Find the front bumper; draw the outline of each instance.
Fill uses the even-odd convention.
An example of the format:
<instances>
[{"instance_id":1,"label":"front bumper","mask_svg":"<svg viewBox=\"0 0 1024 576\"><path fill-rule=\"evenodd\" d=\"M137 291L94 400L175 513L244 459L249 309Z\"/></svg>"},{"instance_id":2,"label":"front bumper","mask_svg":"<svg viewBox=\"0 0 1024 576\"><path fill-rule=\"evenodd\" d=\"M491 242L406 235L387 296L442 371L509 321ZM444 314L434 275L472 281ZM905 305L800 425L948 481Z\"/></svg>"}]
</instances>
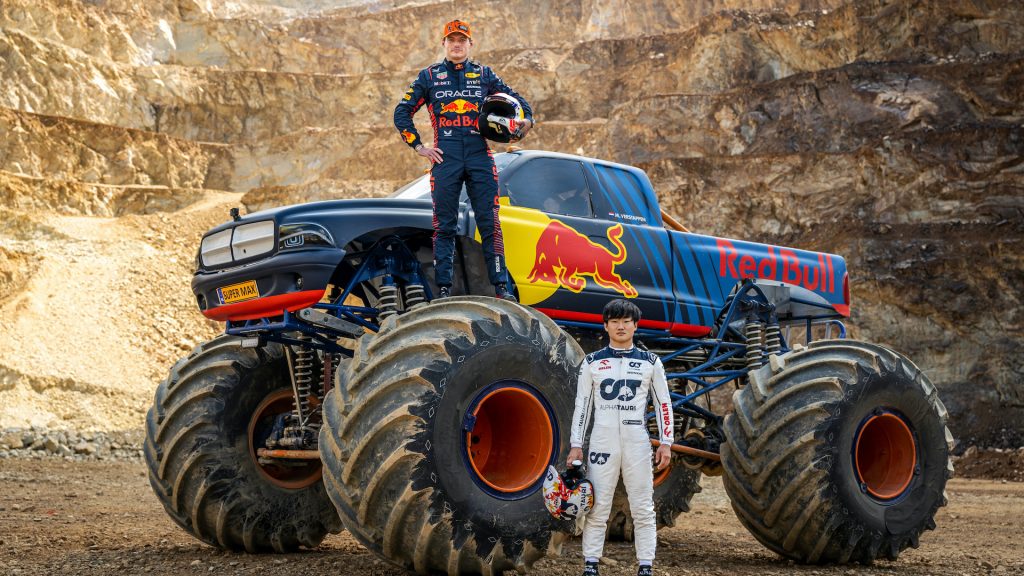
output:
<instances>
[{"instance_id":1,"label":"front bumper","mask_svg":"<svg viewBox=\"0 0 1024 576\"><path fill-rule=\"evenodd\" d=\"M322 248L311 250L301 250L293 252L280 252L264 260L220 271L197 271L193 278L192 289L201 312L208 318L219 321L237 321L280 316L285 310L294 311L313 305L321 299L334 272L344 256L345 251L337 248ZM254 280L258 289L258 297L234 303L224 303L218 289Z\"/></svg>"}]
</instances>

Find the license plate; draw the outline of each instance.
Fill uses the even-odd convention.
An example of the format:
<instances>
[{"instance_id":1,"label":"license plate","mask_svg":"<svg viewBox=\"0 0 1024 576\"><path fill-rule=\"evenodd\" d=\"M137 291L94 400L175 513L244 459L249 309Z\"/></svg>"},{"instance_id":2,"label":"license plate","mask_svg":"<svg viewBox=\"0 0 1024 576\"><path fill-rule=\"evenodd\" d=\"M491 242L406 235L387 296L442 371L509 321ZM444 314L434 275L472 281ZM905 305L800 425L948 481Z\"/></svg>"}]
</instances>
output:
<instances>
[{"instance_id":1,"label":"license plate","mask_svg":"<svg viewBox=\"0 0 1024 576\"><path fill-rule=\"evenodd\" d=\"M217 295L221 304L230 304L254 299L259 297L259 293L257 285L255 281L248 281L223 287L217 289Z\"/></svg>"}]
</instances>

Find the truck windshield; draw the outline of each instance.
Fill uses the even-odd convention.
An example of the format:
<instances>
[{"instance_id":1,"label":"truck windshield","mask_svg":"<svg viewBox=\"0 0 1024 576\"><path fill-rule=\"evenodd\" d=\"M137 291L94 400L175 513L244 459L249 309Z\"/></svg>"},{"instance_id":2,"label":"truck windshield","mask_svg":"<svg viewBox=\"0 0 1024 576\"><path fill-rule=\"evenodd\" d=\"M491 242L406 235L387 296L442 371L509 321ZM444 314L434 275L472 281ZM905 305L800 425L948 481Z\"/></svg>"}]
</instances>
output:
<instances>
[{"instance_id":1,"label":"truck windshield","mask_svg":"<svg viewBox=\"0 0 1024 576\"><path fill-rule=\"evenodd\" d=\"M413 199L430 198L430 193L429 174L425 174L401 187L390 196L391 198L406 199ZM519 156L519 153L499 153L494 155L495 165L499 174ZM463 186L462 198L459 200L465 200L465 190Z\"/></svg>"}]
</instances>

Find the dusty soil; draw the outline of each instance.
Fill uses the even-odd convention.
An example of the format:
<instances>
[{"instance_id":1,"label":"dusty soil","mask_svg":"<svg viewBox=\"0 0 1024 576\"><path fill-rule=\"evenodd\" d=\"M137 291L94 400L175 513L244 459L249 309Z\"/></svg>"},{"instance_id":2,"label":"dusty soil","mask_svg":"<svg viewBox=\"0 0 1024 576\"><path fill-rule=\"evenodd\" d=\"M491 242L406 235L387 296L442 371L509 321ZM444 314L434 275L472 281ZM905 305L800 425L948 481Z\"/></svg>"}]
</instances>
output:
<instances>
[{"instance_id":1,"label":"dusty soil","mask_svg":"<svg viewBox=\"0 0 1024 576\"><path fill-rule=\"evenodd\" d=\"M170 521L151 492L142 462L81 462L13 459L0 460L0 574L147 574L179 576L183 574L347 574L365 576L385 576L406 574L379 560L345 533L328 537L318 549L295 554L259 556L224 552L199 543ZM796 567L763 548L745 531L733 515L719 479L704 479L704 491L695 498L694 511L682 517L677 527L660 531L657 574L889 574L912 575L939 574L1024 574L1024 558L1018 544L1024 533L1024 484L997 480L953 479L947 489L951 503L937 515L938 529L923 536L920 549L906 551L898 562L880 562L873 566ZM562 557L542 560L533 574L577 574L581 560L578 540L566 544ZM610 562L601 568L604 575L635 574L631 545L611 544L605 549Z\"/></svg>"},{"instance_id":2,"label":"dusty soil","mask_svg":"<svg viewBox=\"0 0 1024 576\"><path fill-rule=\"evenodd\" d=\"M1013 449L985 449L972 446L967 448L963 454L956 459L954 464L958 476L966 478L988 478L1024 482L1024 447Z\"/></svg>"}]
</instances>

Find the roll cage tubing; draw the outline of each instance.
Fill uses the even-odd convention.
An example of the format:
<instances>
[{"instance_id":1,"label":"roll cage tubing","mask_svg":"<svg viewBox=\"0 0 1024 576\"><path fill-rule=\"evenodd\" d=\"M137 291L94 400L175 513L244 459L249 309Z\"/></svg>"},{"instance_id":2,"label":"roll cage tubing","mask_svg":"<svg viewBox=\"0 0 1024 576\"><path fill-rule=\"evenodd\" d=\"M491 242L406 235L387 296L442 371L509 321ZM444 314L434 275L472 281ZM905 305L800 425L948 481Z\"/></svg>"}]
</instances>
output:
<instances>
[{"instance_id":1,"label":"roll cage tubing","mask_svg":"<svg viewBox=\"0 0 1024 576\"><path fill-rule=\"evenodd\" d=\"M346 330L302 320L296 313L285 311L279 320L263 319L227 322L226 333L251 339L249 345L257 346L268 340L288 345L310 346L330 353L339 353L351 358L352 351L336 343L338 338L356 338L365 329L378 332L377 308L344 304L345 299L362 283L375 278L383 278L383 285L393 285L396 278L407 284L423 285L428 300L432 299L429 287L424 281L418 262L399 236L393 235L382 239L366 250L348 255L362 258L362 262L338 297L331 301L314 304L312 308L330 315L348 325ZM755 320L766 323L776 323L775 307L752 279L745 279L728 299L717 319L717 332L714 337L701 339L673 337L667 330L637 329L635 337L642 343L673 347L673 352L660 356L664 363L698 349L707 349L707 360L687 371L667 373L665 379L691 381L697 388L687 395L671 391L673 411L684 415L720 423L721 417L697 405L694 400L746 375L752 368L717 369L726 361L746 354L745 336L731 325L737 321ZM557 325L601 333L604 325L597 323L556 320ZM812 328L823 321L813 316L791 318L806 323L806 341L812 341ZM838 327L840 338L846 338L846 328L840 320L826 319L825 324L830 334L832 326ZM791 298L793 302L830 311L827 305ZM780 335L782 352L789 351L789 325L784 336ZM299 340L288 334L301 331L311 340ZM654 411L645 416L653 419Z\"/></svg>"}]
</instances>

